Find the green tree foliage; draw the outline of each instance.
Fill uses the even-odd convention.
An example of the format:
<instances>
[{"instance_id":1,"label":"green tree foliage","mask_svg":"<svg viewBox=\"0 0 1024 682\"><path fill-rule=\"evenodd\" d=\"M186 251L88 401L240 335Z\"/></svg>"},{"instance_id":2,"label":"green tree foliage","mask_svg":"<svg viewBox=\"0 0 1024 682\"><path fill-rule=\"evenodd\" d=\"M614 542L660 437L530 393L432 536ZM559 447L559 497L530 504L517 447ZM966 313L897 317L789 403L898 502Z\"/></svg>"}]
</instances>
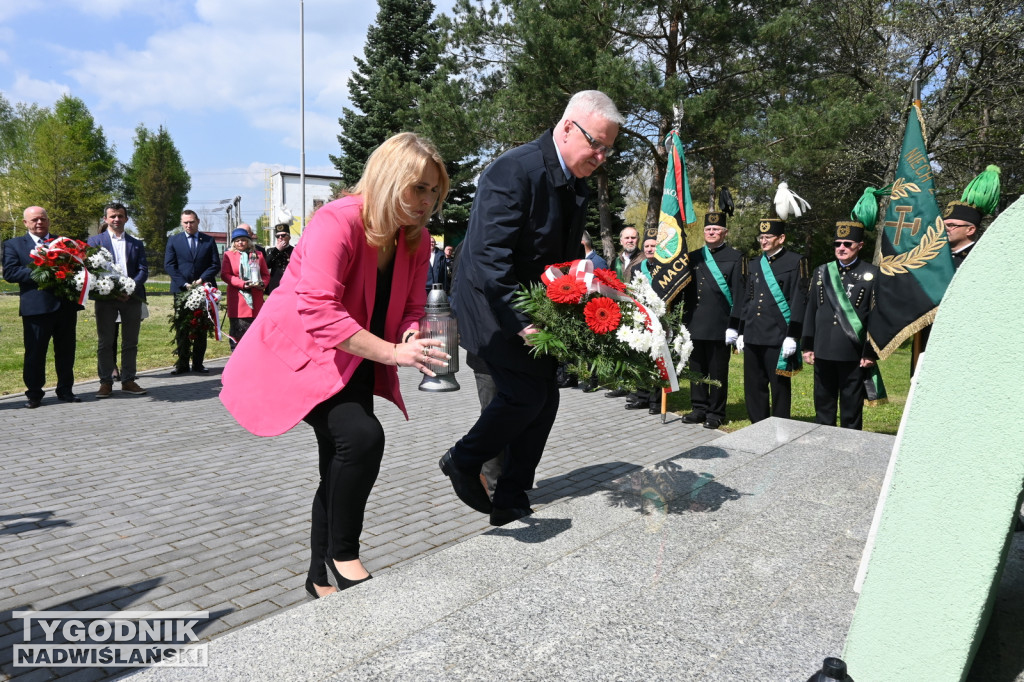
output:
<instances>
[{"instance_id":1,"label":"green tree foliage","mask_svg":"<svg viewBox=\"0 0 1024 682\"><path fill-rule=\"evenodd\" d=\"M191 185L190 176L168 131L161 125L155 133L140 124L135 131L133 156L124 173L124 186L125 202L141 239L145 242L151 263L161 263L167 239L167 233L178 225L181 212L185 208Z\"/></svg>"},{"instance_id":2,"label":"green tree foliage","mask_svg":"<svg viewBox=\"0 0 1024 682\"><path fill-rule=\"evenodd\" d=\"M57 101L52 111L45 112L32 126L22 154L15 158L9 174L15 204L22 207L38 205L47 209L54 233L84 239L98 224L104 206L110 199L119 184L120 170L112 147L108 146L102 127L96 126L92 116L81 99L65 95Z\"/></svg>"},{"instance_id":3,"label":"green tree foliage","mask_svg":"<svg viewBox=\"0 0 1024 682\"><path fill-rule=\"evenodd\" d=\"M357 67L348 82L350 100L359 111L345 108L339 122L343 131L338 137L342 155L329 157L342 176L342 186L353 186L361 175L366 160L374 148L395 133L414 129L419 122L416 94L427 84L437 65L437 52L432 17L435 5L429 0L379 0L379 10L374 24L368 28L364 57L355 59Z\"/></svg>"}]
</instances>

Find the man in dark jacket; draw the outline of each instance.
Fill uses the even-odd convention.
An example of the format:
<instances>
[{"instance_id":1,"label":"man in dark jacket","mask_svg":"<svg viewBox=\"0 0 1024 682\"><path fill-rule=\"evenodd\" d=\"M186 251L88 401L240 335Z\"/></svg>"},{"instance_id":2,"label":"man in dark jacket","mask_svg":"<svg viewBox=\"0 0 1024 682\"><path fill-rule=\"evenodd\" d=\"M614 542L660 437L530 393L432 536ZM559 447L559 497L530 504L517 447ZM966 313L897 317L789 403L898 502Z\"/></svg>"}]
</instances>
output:
<instances>
[{"instance_id":1,"label":"man in dark jacket","mask_svg":"<svg viewBox=\"0 0 1024 682\"><path fill-rule=\"evenodd\" d=\"M801 369L797 340L801 335L808 283L808 264L804 257L785 248L786 222L778 218L767 218L760 221L758 238L762 251L761 257L749 262L747 294L737 345L744 353L744 386L747 411L751 422L755 423L772 416L789 419L791 415L791 377Z\"/></svg>"},{"instance_id":2,"label":"man in dark jacket","mask_svg":"<svg viewBox=\"0 0 1024 682\"><path fill-rule=\"evenodd\" d=\"M270 282L266 290L267 296L279 285L288 265L294 248L290 243L290 229L288 224L282 223L275 226L275 245L265 251L267 265L270 272Z\"/></svg>"},{"instance_id":3,"label":"man in dark jacket","mask_svg":"<svg viewBox=\"0 0 1024 682\"><path fill-rule=\"evenodd\" d=\"M689 360L689 369L722 383L720 387L694 381L690 385L692 411L682 417L682 422L691 424L702 423L707 429L716 429L724 422L728 393L728 380L731 345L735 344L744 303L746 262L741 253L726 243L728 233L726 213L711 211L705 215L704 235L705 246L690 253L689 258L693 274L692 282L684 289L684 323L690 333L693 347Z\"/></svg>"},{"instance_id":4,"label":"man in dark jacket","mask_svg":"<svg viewBox=\"0 0 1024 682\"><path fill-rule=\"evenodd\" d=\"M576 257L583 232L588 194L585 179L612 153L611 147L624 120L609 98L596 90L574 94L559 124L536 140L501 155L481 174L452 289L452 302L459 321L461 345L486 363L498 392L471 430L442 457L440 464L461 500L478 511L489 514L492 525L502 525L532 513L527 495L559 406L555 359L530 355L529 336L537 331L526 315L512 305L519 286L537 283L546 266ZM506 448L507 455L491 503L479 479L482 464Z\"/></svg>"},{"instance_id":5,"label":"man in dark jacket","mask_svg":"<svg viewBox=\"0 0 1024 682\"><path fill-rule=\"evenodd\" d=\"M847 220L836 223L834 240L836 260L819 266L812 275L803 328L804 362L814 366L814 396L816 423L835 426L838 400L841 427L861 430L865 395L865 370L875 365L875 356L865 332L875 301L875 286L878 280L878 267L859 259L865 228L861 222Z\"/></svg>"},{"instance_id":6,"label":"man in dark jacket","mask_svg":"<svg viewBox=\"0 0 1024 682\"><path fill-rule=\"evenodd\" d=\"M217 247L212 237L199 231L199 218L193 210L185 210L181 217L182 232L174 235L168 240L165 253L164 269L171 279L171 291L176 297L203 283L216 284L216 275L220 272L221 262ZM179 334L177 340L177 362L171 374L188 373L190 358L192 372L208 373L203 363L207 346L207 336L201 333L191 342L185 334Z\"/></svg>"}]
</instances>

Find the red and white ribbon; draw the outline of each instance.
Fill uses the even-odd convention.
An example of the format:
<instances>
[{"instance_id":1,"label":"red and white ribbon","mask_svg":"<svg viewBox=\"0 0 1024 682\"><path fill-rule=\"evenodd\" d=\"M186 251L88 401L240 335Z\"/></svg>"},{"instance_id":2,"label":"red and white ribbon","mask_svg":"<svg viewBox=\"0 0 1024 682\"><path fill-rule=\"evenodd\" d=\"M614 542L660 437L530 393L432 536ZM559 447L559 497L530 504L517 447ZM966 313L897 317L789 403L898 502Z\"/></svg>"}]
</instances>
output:
<instances>
[{"instance_id":1,"label":"red and white ribbon","mask_svg":"<svg viewBox=\"0 0 1024 682\"><path fill-rule=\"evenodd\" d=\"M203 283L203 290L206 301L206 308L208 317L214 322L215 341L221 341L221 330L220 319L217 305L221 295L219 290L215 286L208 283Z\"/></svg>"},{"instance_id":2,"label":"red and white ribbon","mask_svg":"<svg viewBox=\"0 0 1024 682\"><path fill-rule=\"evenodd\" d=\"M576 281L584 286L587 294L599 294L617 301L633 303L645 317L645 327L649 332L653 332L652 315L646 307L633 297L602 282L594 273L593 263L586 259L571 261L568 267L568 272L564 273L558 268L550 266L542 273L541 280L545 285L549 285L559 278L567 274L575 277ZM668 343L662 334L655 341L655 361L662 379L669 382L670 386L669 392L680 390Z\"/></svg>"}]
</instances>

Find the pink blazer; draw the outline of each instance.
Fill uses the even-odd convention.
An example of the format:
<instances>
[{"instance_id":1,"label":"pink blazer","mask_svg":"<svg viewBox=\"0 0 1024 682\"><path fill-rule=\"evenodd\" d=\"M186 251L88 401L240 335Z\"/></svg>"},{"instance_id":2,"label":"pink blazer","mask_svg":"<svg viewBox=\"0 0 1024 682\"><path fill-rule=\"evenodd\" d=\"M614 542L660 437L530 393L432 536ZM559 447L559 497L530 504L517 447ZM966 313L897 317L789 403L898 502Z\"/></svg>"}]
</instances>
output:
<instances>
[{"instance_id":1,"label":"pink blazer","mask_svg":"<svg viewBox=\"0 0 1024 682\"><path fill-rule=\"evenodd\" d=\"M258 289L249 290L253 300L253 308L249 307L240 293L241 288L245 285L245 281L240 278L239 271L240 253L232 249L228 249L224 253L222 259L221 278L227 285L227 313L229 318L248 318L255 317L261 310L264 299L264 290ZM262 254L257 252L258 261L260 272L260 277L265 287L269 284L270 276L268 268Z\"/></svg>"},{"instance_id":2,"label":"pink blazer","mask_svg":"<svg viewBox=\"0 0 1024 682\"><path fill-rule=\"evenodd\" d=\"M357 196L333 201L319 209L303 233L279 287L267 299L258 317L235 349L223 372L220 400L241 426L258 436L276 436L295 426L313 407L337 393L349 381L361 359L337 349L336 345L368 326L375 302L377 251L366 244L361 216L362 198ZM404 236L400 233L386 318L384 339L396 343L405 331L418 328L418 319L423 315L430 239L424 228L417 251L412 255L405 247ZM375 366L375 393L395 403L409 419L400 393L396 366Z\"/></svg>"}]
</instances>

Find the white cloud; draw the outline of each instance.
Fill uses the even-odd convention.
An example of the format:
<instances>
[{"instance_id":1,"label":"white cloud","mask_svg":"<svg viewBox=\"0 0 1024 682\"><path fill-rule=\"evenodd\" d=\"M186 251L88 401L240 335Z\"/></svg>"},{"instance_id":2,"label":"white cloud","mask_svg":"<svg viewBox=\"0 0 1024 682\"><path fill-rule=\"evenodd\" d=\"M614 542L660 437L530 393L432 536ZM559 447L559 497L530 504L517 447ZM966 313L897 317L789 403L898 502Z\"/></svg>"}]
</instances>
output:
<instances>
[{"instance_id":1,"label":"white cloud","mask_svg":"<svg viewBox=\"0 0 1024 682\"><path fill-rule=\"evenodd\" d=\"M13 85L7 98L13 102L37 103L42 106L50 106L62 96L71 93L68 85L51 81L43 81L32 78L22 72L17 72Z\"/></svg>"}]
</instances>

